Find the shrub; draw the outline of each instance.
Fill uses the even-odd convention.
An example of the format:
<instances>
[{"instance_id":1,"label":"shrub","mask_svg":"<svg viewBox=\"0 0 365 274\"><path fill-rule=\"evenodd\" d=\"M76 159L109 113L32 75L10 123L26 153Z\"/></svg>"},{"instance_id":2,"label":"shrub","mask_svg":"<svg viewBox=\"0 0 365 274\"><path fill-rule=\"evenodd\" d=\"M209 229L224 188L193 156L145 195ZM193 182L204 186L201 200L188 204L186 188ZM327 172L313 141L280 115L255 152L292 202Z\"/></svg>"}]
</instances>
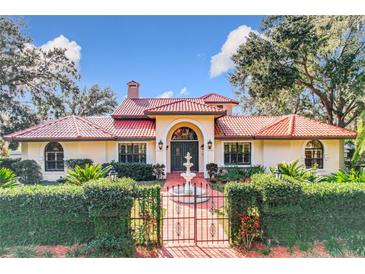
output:
<instances>
[{"instance_id":1,"label":"shrub","mask_svg":"<svg viewBox=\"0 0 365 274\"><path fill-rule=\"evenodd\" d=\"M147 181L154 180L155 178L153 172L153 167L151 164L137 163L122 163L113 161L110 163L104 164L103 166L111 165L113 169L117 172L119 178L126 177L132 178L133 179L137 181Z\"/></svg>"},{"instance_id":2,"label":"shrub","mask_svg":"<svg viewBox=\"0 0 365 274\"><path fill-rule=\"evenodd\" d=\"M39 185L19 187L10 189L0 189L0 242L7 246L36 244L41 245L69 245L81 243L86 243L99 238L116 233L121 237L130 238L130 231L127 227L131 212L134 184L132 179L122 179L111 183L106 178L86 183L83 187L68 185L45 186Z\"/></svg>"},{"instance_id":3,"label":"shrub","mask_svg":"<svg viewBox=\"0 0 365 274\"><path fill-rule=\"evenodd\" d=\"M242 244L246 250L250 250L252 245L252 242L256 239L260 238L262 236L262 232L260 228L259 215L259 213L258 208L248 208L247 213L241 216L240 219L241 222L239 232L239 240L240 244Z\"/></svg>"},{"instance_id":4,"label":"shrub","mask_svg":"<svg viewBox=\"0 0 365 274\"><path fill-rule=\"evenodd\" d=\"M347 245L348 249L356 253L357 255L365 257L365 235L363 234L361 235L353 235L349 237L347 241Z\"/></svg>"},{"instance_id":5,"label":"shrub","mask_svg":"<svg viewBox=\"0 0 365 274\"><path fill-rule=\"evenodd\" d=\"M42 179L42 175L41 168L37 163L36 161L32 160L22 160L18 162L17 162L12 165L14 170L18 177L20 182L24 184L34 184L39 183Z\"/></svg>"},{"instance_id":6,"label":"shrub","mask_svg":"<svg viewBox=\"0 0 365 274\"><path fill-rule=\"evenodd\" d=\"M84 159L69 159L65 161L66 165L68 168L73 169L77 166L81 166L79 167L84 168L86 164L92 165L93 163L94 162L90 159L86 158Z\"/></svg>"},{"instance_id":7,"label":"shrub","mask_svg":"<svg viewBox=\"0 0 365 274\"><path fill-rule=\"evenodd\" d=\"M16 175L12 170L5 168L0 168L0 187L3 188L11 188L16 186L17 184L17 180Z\"/></svg>"},{"instance_id":8,"label":"shrub","mask_svg":"<svg viewBox=\"0 0 365 274\"><path fill-rule=\"evenodd\" d=\"M164 178L165 174L165 165L163 164L157 164L153 165L153 174L157 180L159 180L163 178Z\"/></svg>"},{"instance_id":9,"label":"shrub","mask_svg":"<svg viewBox=\"0 0 365 274\"><path fill-rule=\"evenodd\" d=\"M265 175L255 175L252 183L244 184L231 183L226 186L225 193L227 197L227 204L230 208L229 217L231 224L231 241L235 241L238 228L237 220L246 212L249 207L257 207L260 212L261 225L266 239L270 239L287 245L291 241L308 241L327 240L333 238L345 238L355 235L365 235L365 219L360 217L365 210L365 184L307 183L278 179L271 175Z\"/></svg>"},{"instance_id":10,"label":"shrub","mask_svg":"<svg viewBox=\"0 0 365 274\"><path fill-rule=\"evenodd\" d=\"M49 186L36 185L0 190L0 241L9 245L44 244L71 244L79 242L84 242L92 239L94 235L94 226L89 218L87 208L83 194L83 189L75 186Z\"/></svg>"},{"instance_id":11,"label":"shrub","mask_svg":"<svg viewBox=\"0 0 365 274\"><path fill-rule=\"evenodd\" d=\"M103 258L108 257L116 258L125 257L134 257L134 248L132 242L130 238L110 236L108 237L104 237L91 241L87 246L85 250L86 255L90 257L99 257Z\"/></svg>"},{"instance_id":12,"label":"shrub","mask_svg":"<svg viewBox=\"0 0 365 274\"><path fill-rule=\"evenodd\" d=\"M257 165L255 166L245 167L241 167L237 166L220 168L219 172L218 173L217 179L224 181L235 181L246 180L250 178L255 174L260 174L265 172L265 168L263 166Z\"/></svg>"},{"instance_id":13,"label":"shrub","mask_svg":"<svg viewBox=\"0 0 365 274\"><path fill-rule=\"evenodd\" d=\"M305 182L311 182L318 181L317 176L312 172L314 171L310 169L306 169L303 165L300 165L298 160L296 160L289 163L287 163L283 162L278 164L276 169L270 167L271 173L275 173L277 168L280 172L281 176L286 176L291 177L297 180Z\"/></svg>"},{"instance_id":14,"label":"shrub","mask_svg":"<svg viewBox=\"0 0 365 274\"><path fill-rule=\"evenodd\" d=\"M6 168L10 169L14 171L13 167L12 166L13 164L18 162L22 160L19 158L0 158L0 168Z\"/></svg>"},{"instance_id":15,"label":"shrub","mask_svg":"<svg viewBox=\"0 0 365 274\"><path fill-rule=\"evenodd\" d=\"M89 213L93 221L95 228L95 235L96 239L101 237L116 236L114 237L127 234L130 218L133 199L133 190L135 186L134 181L129 178L120 179L114 182L110 182L107 178L90 181L84 185L83 189Z\"/></svg>"},{"instance_id":16,"label":"shrub","mask_svg":"<svg viewBox=\"0 0 365 274\"><path fill-rule=\"evenodd\" d=\"M324 244L326 249L329 253L331 256L335 257L339 257L343 256L343 250L341 245L336 239L332 238L329 238L331 239L325 241Z\"/></svg>"},{"instance_id":17,"label":"shrub","mask_svg":"<svg viewBox=\"0 0 365 274\"><path fill-rule=\"evenodd\" d=\"M77 166L73 169L68 169L68 174L66 177L67 183L70 184L77 185L81 185L91 180L94 180L99 179L105 177L111 168L110 166L107 166L103 168L101 164L94 165L86 164L84 168Z\"/></svg>"},{"instance_id":18,"label":"shrub","mask_svg":"<svg viewBox=\"0 0 365 274\"><path fill-rule=\"evenodd\" d=\"M345 170L340 170L326 177L327 181L337 183L365 183L365 172L362 170L356 170L352 168L349 172L343 171Z\"/></svg>"}]
</instances>

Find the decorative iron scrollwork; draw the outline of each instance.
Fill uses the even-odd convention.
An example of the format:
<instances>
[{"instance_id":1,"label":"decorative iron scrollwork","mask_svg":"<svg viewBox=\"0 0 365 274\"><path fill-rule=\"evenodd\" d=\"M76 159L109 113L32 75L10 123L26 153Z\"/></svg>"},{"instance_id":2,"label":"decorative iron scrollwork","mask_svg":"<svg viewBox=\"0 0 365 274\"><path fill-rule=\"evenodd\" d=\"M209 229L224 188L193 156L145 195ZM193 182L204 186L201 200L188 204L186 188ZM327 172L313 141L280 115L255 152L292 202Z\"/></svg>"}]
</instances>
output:
<instances>
[{"instance_id":1,"label":"decorative iron scrollwork","mask_svg":"<svg viewBox=\"0 0 365 274\"><path fill-rule=\"evenodd\" d=\"M216 206L213 200L209 209L209 211L211 214L212 216L214 214L216 209Z\"/></svg>"},{"instance_id":2,"label":"decorative iron scrollwork","mask_svg":"<svg viewBox=\"0 0 365 274\"><path fill-rule=\"evenodd\" d=\"M214 223L211 223L209 230L210 232L211 237L214 238L216 233L216 227Z\"/></svg>"},{"instance_id":3,"label":"decorative iron scrollwork","mask_svg":"<svg viewBox=\"0 0 365 274\"><path fill-rule=\"evenodd\" d=\"M181 235L182 230L182 226L180 222L177 222L176 227L176 235L179 236Z\"/></svg>"},{"instance_id":4,"label":"decorative iron scrollwork","mask_svg":"<svg viewBox=\"0 0 365 274\"><path fill-rule=\"evenodd\" d=\"M177 203L175 209L176 207L176 214L179 215L181 214L181 209L182 209L180 205L178 204Z\"/></svg>"}]
</instances>

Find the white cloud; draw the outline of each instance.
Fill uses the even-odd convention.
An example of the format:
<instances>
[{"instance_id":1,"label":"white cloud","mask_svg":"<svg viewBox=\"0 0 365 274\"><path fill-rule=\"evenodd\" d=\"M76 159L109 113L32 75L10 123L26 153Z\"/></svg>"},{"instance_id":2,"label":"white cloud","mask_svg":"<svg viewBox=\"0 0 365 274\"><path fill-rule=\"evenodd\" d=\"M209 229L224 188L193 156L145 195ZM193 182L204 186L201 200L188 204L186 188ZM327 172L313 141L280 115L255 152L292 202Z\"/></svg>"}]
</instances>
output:
<instances>
[{"instance_id":1,"label":"white cloud","mask_svg":"<svg viewBox=\"0 0 365 274\"><path fill-rule=\"evenodd\" d=\"M211 57L210 77L213 78L220 75L225 72L234 67L234 64L231 58L237 51L240 45L246 42L248 36L251 31L256 33L250 26L242 25L230 32L228 36L219 53Z\"/></svg>"},{"instance_id":2,"label":"white cloud","mask_svg":"<svg viewBox=\"0 0 365 274\"><path fill-rule=\"evenodd\" d=\"M170 90L168 91L167 91L156 97L159 98L173 98L174 96L174 92Z\"/></svg>"},{"instance_id":3,"label":"white cloud","mask_svg":"<svg viewBox=\"0 0 365 274\"><path fill-rule=\"evenodd\" d=\"M49 41L40 47L42 48L40 49L46 50L45 51L54 49L55 48L61 48L66 49L65 53L66 57L72 61L77 65L78 65L81 58L81 46L80 46L74 41L70 41L69 39L62 35L61 35Z\"/></svg>"},{"instance_id":4,"label":"white cloud","mask_svg":"<svg viewBox=\"0 0 365 274\"><path fill-rule=\"evenodd\" d=\"M188 94L189 93L187 88L185 87L184 87L180 90L179 94L182 96L187 96Z\"/></svg>"}]
</instances>

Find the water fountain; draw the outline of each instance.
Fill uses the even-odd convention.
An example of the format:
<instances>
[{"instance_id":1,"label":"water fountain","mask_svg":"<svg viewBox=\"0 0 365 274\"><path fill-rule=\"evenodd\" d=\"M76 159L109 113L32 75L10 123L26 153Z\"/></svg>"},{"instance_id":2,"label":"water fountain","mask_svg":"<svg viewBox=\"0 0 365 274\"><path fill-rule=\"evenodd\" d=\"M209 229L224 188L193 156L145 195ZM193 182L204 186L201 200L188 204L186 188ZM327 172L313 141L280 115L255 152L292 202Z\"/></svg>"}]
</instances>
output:
<instances>
[{"instance_id":1,"label":"water fountain","mask_svg":"<svg viewBox=\"0 0 365 274\"><path fill-rule=\"evenodd\" d=\"M185 203L194 203L196 200L196 203L201 203L207 201L209 198L206 193L206 190L202 188L197 186L195 187L191 183L192 179L197 175L195 173L191 172L191 168L194 164L190 162L192 158L189 151L185 157L187 162L183 164L187 170L179 175L181 175L184 178L185 182L183 186L174 186L169 190L169 194L171 194L170 199L176 202ZM194 197L194 188L195 188L195 197Z\"/></svg>"}]
</instances>

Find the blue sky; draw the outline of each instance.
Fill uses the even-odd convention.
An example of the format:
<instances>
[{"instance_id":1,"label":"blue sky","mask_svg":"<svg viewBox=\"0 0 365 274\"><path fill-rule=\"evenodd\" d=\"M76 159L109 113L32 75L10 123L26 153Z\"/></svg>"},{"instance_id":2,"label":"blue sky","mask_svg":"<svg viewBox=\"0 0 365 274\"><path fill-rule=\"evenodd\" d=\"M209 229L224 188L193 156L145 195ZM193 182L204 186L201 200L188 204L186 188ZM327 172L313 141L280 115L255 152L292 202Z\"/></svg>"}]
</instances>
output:
<instances>
[{"instance_id":1,"label":"blue sky","mask_svg":"<svg viewBox=\"0 0 365 274\"><path fill-rule=\"evenodd\" d=\"M26 32L30 35L37 46L42 46L48 42L48 46L61 43L70 48L70 53L79 63L80 72L82 77L81 85L90 85L97 83L104 87L110 86L118 95L118 102L126 95L126 83L130 80L135 80L141 82L141 97L156 97L161 95L179 97L193 97L200 96L209 92L217 92L223 95L233 97L233 91L227 79L227 70L230 66L227 62L232 52L243 40L250 30L258 30L262 18L258 16L26 16L25 21L29 24ZM211 66L211 57L220 54L215 58L213 72Z\"/></svg>"}]
</instances>

